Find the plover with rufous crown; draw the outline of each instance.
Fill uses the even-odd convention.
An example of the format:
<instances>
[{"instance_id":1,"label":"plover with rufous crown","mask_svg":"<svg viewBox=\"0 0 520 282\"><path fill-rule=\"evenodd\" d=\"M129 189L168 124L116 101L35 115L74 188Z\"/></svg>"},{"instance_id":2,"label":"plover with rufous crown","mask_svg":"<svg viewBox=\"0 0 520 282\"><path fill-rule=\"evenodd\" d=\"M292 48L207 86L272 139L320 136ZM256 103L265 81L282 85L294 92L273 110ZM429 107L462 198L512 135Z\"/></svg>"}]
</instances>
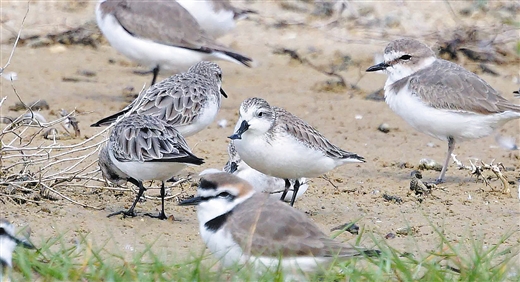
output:
<instances>
[{"instance_id":1,"label":"plover with rufous crown","mask_svg":"<svg viewBox=\"0 0 520 282\"><path fill-rule=\"evenodd\" d=\"M341 165L348 163L360 163L365 161L363 157L340 148L333 144L309 124L282 108L272 106L265 100L261 98L248 98L242 102L239 110L240 116L233 133L229 138L233 140L236 150L242 159L251 167L265 174L286 180L286 189L280 198L284 199L290 184L289 179L296 179L291 204L293 206L300 184L297 178L306 177L317 177Z\"/></svg>"},{"instance_id":2,"label":"plover with rufous crown","mask_svg":"<svg viewBox=\"0 0 520 282\"><path fill-rule=\"evenodd\" d=\"M159 1L101 0L96 7L96 17L99 28L112 46L118 51L129 58L145 66L153 68L153 76L151 84L154 84L160 70L168 70L176 72L182 72L198 62L208 60L225 60L250 67L252 60L218 43L204 32L188 11L175 1Z\"/></svg>"},{"instance_id":3,"label":"plover with rufous crown","mask_svg":"<svg viewBox=\"0 0 520 282\"><path fill-rule=\"evenodd\" d=\"M276 270L280 269L287 275L294 275L298 277L299 272L311 272L323 269L335 261L339 261L356 257L373 256L379 255L380 251L354 247L334 240L323 233L315 223L302 212L289 206L276 199L270 198L267 194L255 192L250 183L232 174L221 172L203 176L198 187L196 196L180 203L181 206L196 205L201 237L212 254L220 260L224 266L232 266L248 264L252 264L259 273L266 269Z\"/></svg>"},{"instance_id":4,"label":"plover with rufous crown","mask_svg":"<svg viewBox=\"0 0 520 282\"><path fill-rule=\"evenodd\" d=\"M384 51L384 62L370 67L366 72L383 71L388 75L384 88L385 92L385 100L392 110L400 116L415 129L431 136L448 142L448 150L444 165L436 182L439 183L443 181L455 144L461 141L480 138L487 136L510 120L520 118L520 105L513 104L504 98L485 81L473 73L454 63L437 58L434 52L426 45L414 39L399 39L389 43Z\"/></svg>"}]
</instances>

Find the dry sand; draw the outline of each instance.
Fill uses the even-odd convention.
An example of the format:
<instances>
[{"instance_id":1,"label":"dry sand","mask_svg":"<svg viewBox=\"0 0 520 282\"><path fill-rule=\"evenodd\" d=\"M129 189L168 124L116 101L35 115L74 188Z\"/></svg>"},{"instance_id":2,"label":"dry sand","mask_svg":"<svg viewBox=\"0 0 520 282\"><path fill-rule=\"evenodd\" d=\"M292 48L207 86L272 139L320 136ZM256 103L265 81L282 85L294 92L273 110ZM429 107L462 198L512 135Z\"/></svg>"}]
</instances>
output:
<instances>
[{"instance_id":1,"label":"dry sand","mask_svg":"<svg viewBox=\"0 0 520 282\"><path fill-rule=\"evenodd\" d=\"M404 36L412 36L433 45L437 43L432 35L459 26L502 27L502 18L509 16L495 3L490 12L476 11L469 17L462 16L457 12L472 5L468 2L458 2L450 8L443 2L352 3L351 11L345 12L340 25L324 25L335 18L322 19L310 17L309 13L284 10L278 2L255 1L238 5L259 11L260 15L239 23L235 30L220 41L255 59L258 66L252 69L226 62L220 63L224 73L223 86L230 97L224 100L217 120L227 119L228 127L220 128L215 121L207 130L187 139L196 155L206 159L204 166L187 169L181 176L196 175L205 168L221 168L227 159L226 145L237 117L238 106L245 98L256 96L267 99L271 104L283 107L310 123L337 145L366 157L367 163L342 166L326 175L337 188L322 178L312 179L311 186L295 207L309 214L326 232L338 225L355 220L363 228L383 236L404 227L413 226L416 234L388 239L388 244L397 249L418 254L437 248L439 240L432 227L438 227L450 241L468 244L472 237L483 239L484 244L495 244L506 232L520 229L520 203L518 198L519 154L498 148L493 136L457 145L455 152L465 164L473 157L488 162L494 159L512 170L504 173L512 182L512 198L491 189L501 189L500 182L495 180L488 186L451 164L444 185L421 203L409 191L410 172L414 169L401 167L394 164L407 163L416 167L422 158L430 158L442 163L448 145L416 131L391 111L385 103L363 99L366 95L382 87L386 78L383 74L368 74L363 71L373 63L374 54L381 53L388 41ZM95 210L81 207L64 200L16 205L9 201L0 204L1 216L13 221L18 226L31 226L33 240L37 245L47 238L63 234L66 241L73 242L86 233L97 246L110 239L109 247L128 256L154 242L152 250L169 261L174 256L185 257L189 252L198 253L205 248L198 234L198 224L194 208L178 207L175 200L167 201L166 214L175 216L175 221L162 221L141 216L145 212L156 212L161 205L157 199L138 204L136 210L140 215L134 218L105 218L108 213L129 207L135 197L134 193L75 187L61 191L73 199L105 209ZM18 47L8 70L18 73L18 80L12 84L25 102L44 98L52 108L41 113L47 117L62 108L69 110L77 109L82 137L67 144L78 142L100 131L87 125L124 107L126 103L121 93L125 87L131 86L138 90L152 77L132 74L138 67L116 52L110 45L105 44L96 49L91 47L54 45L42 48ZM42 34L59 31L94 18L94 2L82 2L77 6L64 2L40 2L34 3L27 18L25 34ZM273 46L281 46L295 50L318 65L326 65L339 57L349 56L351 61L347 69L339 72L349 84L355 84L359 90L318 91L319 86L332 79L283 55L273 54ZM479 74L506 97L512 99L512 91L518 89L519 69L518 60L514 64L491 65L500 75ZM12 32L17 30L26 7L19 2L3 1L2 15L6 20L2 30L2 63L6 62L12 46L5 43ZM15 116L20 113L6 110L17 101L9 81L0 78L2 96L8 96L2 108L2 116ZM519 138L519 120L509 123L497 132L503 135ZM511 33L499 33L499 38L518 42L518 31ZM401 197L404 201L400 204L384 201L384 193ZM520 243L520 233L516 233L505 242L506 247ZM461 58L459 63L470 69L476 69L477 63ZM425 180L434 180L438 175L437 171L423 171ZM386 134L376 130L381 123L388 123L392 129ZM355 235L344 233L338 239L354 243ZM93 71L96 76L87 78L76 74L83 70ZM62 77L78 77L84 80L77 82L63 82ZM195 188L185 184L183 189L188 194L195 194ZM374 246L368 236L362 240L362 245ZM288 2L309 9L313 6L297 2ZM180 193L180 188L173 187L170 194ZM274 26L282 20L288 25L281 27ZM149 195L158 195L158 190L150 190ZM359 15L358 19L347 19L355 13ZM46 13L38 12L43 8L49 9Z\"/></svg>"}]
</instances>

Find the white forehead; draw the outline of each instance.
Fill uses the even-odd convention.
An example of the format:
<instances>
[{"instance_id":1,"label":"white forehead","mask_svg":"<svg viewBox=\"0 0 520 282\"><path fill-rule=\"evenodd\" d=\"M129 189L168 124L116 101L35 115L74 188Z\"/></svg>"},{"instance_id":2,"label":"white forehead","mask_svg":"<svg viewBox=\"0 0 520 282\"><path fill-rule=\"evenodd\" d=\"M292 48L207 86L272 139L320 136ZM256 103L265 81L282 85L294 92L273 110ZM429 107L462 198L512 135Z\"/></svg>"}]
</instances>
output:
<instances>
[{"instance_id":1,"label":"white forehead","mask_svg":"<svg viewBox=\"0 0 520 282\"><path fill-rule=\"evenodd\" d=\"M220 186L216 189L204 189L198 188L197 191L197 195L201 197L212 197L217 195L223 192L227 192L231 194L236 196L236 195L240 194L241 188L236 186L228 185L222 185L224 186Z\"/></svg>"},{"instance_id":2,"label":"white forehead","mask_svg":"<svg viewBox=\"0 0 520 282\"><path fill-rule=\"evenodd\" d=\"M387 62L392 61L398 58L399 58L404 55L408 55L403 51L399 50L395 50L391 49L393 50L387 50L384 55L384 61Z\"/></svg>"}]
</instances>

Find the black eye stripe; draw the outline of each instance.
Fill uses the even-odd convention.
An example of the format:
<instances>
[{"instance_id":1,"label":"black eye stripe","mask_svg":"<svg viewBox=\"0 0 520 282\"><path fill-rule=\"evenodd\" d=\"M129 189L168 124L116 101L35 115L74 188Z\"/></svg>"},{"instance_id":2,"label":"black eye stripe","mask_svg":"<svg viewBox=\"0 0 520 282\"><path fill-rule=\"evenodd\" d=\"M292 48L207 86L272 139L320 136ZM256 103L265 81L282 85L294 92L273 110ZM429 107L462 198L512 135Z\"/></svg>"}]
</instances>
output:
<instances>
[{"instance_id":1,"label":"black eye stripe","mask_svg":"<svg viewBox=\"0 0 520 282\"><path fill-rule=\"evenodd\" d=\"M230 201L234 200L237 197L233 195L226 192L222 192L217 195L213 196L203 197L202 196L200 197L201 201L208 201L212 199L218 198L222 198L221 194L224 193L228 194L229 195L224 198L226 198Z\"/></svg>"}]
</instances>

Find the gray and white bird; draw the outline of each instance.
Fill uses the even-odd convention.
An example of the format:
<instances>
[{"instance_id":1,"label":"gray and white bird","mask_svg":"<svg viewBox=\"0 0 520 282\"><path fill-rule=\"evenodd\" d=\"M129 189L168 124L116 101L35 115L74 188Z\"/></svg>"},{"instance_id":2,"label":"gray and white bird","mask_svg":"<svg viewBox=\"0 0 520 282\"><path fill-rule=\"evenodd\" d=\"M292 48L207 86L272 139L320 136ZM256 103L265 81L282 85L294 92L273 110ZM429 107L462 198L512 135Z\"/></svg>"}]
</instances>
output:
<instances>
[{"instance_id":1,"label":"gray and white bird","mask_svg":"<svg viewBox=\"0 0 520 282\"><path fill-rule=\"evenodd\" d=\"M191 151L182 135L171 125L158 118L148 115L131 115L119 121L112 130L106 147L100 151L99 162L103 175L110 181L119 184L128 181L139 187L139 191L134 202L128 211L121 211L110 214L109 217L114 215L121 214L125 216L135 216L134 208L146 189L143 185L143 180L158 180L162 182L160 194L161 198L161 210L158 216L145 214L149 216L161 219L167 219L164 210L165 182L173 177L188 165L199 165L203 163L203 159L196 157Z\"/></svg>"},{"instance_id":2,"label":"gray and white bird","mask_svg":"<svg viewBox=\"0 0 520 282\"><path fill-rule=\"evenodd\" d=\"M135 111L135 114L148 115L154 116L174 126L184 137L188 137L200 131L213 122L221 106L221 96L228 97L222 88L222 69L214 62L203 61L194 65L185 73L178 74L170 77L156 84L151 86L143 94L143 98L139 97L121 111L110 116L102 119L90 126L95 127L108 125L116 121L118 117L133 109L136 103L140 103Z\"/></svg>"},{"instance_id":3,"label":"gray and white bird","mask_svg":"<svg viewBox=\"0 0 520 282\"><path fill-rule=\"evenodd\" d=\"M286 180L286 189L281 198L284 199L290 183L288 179L295 179L294 191L291 205L293 205L301 183L297 179L304 177L317 177L341 165L348 163L360 163L365 161L363 157L344 150L333 144L309 124L284 109L269 105L266 100L259 98L249 98L242 102L239 112L240 116L235 128L235 133L228 137L233 140L237 151L243 161L253 168L265 174Z\"/></svg>"},{"instance_id":4,"label":"gray and white bird","mask_svg":"<svg viewBox=\"0 0 520 282\"><path fill-rule=\"evenodd\" d=\"M25 248L33 249L35 248L31 243L26 240L17 238L15 235L15 229L13 225L8 221L6 219L0 218L0 263L1 267L0 278L1 281L9 281L9 269L12 268L12 258L14 250L17 246L21 246Z\"/></svg>"},{"instance_id":5,"label":"gray and white bird","mask_svg":"<svg viewBox=\"0 0 520 282\"><path fill-rule=\"evenodd\" d=\"M286 275L299 271L311 272L327 266L334 261L356 257L371 256L379 255L379 251L353 247L333 240L323 233L316 224L303 213L263 193L257 193L247 181L231 174L222 172L207 175L202 177L196 196L180 203L181 206L196 205L201 237L212 254L220 260L224 266L232 266L252 263L259 272L265 269L275 270L280 267Z\"/></svg>"},{"instance_id":6,"label":"gray and white bird","mask_svg":"<svg viewBox=\"0 0 520 282\"><path fill-rule=\"evenodd\" d=\"M181 72L198 62L206 60L225 60L250 67L251 59L238 53L218 43L204 32L190 13L175 1L113 0L101 0L96 7L96 17L99 28L112 46L121 53L131 59L145 66L153 68L152 86L154 84L160 70L169 70L175 72Z\"/></svg>"},{"instance_id":7,"label":"gray and white bird","mask_svg":"<svg viewBox=\"0 0 520 282\"><path fill-rule=\"evenodd\" d=\"M370 67L366 72L384 71L388 76L385 86L385 100L392 110L400 116L415 129L431 136L448 142L448 150L444 165L437 182L443 181L453 151L456 143L466 140L481 138L487 136L510 120L520 118L520 105L513 104L504 98L485 81L473 73L454 63L437 58L432 50L426 45L414 39L399 39L389 43L384 51L384 62Z\"/></svg>"},{"instance_id":8,"label":"gray and white bird","mask_svg":"<svg viewBox=\"0 0 520 282\"><path fill-rule=\"evenodd\" d=\"M285 202L289 202L293 199L294 187L296 180L289 180L290 184L288 192L282 200L281 196L285 190L286 183L284 179L270 176L262 173L252 168L242 160L234 145L234 141L230 140L228 147L228 151L229 159L224 168L223 171L233 174L249 182L255 191L269 194L272 198L280 199ZM298 181L300 185L297 192L295 199L296 200L304 194L308 188L308 186L306 178L299 178Z\"/></svg>"},{"instance_id":9,"label":"gray and white bird","mask_svg":"<svg viewBox=\"0 0 520 282\"><path fill-rule=\"evenodd\" d=\"M185 8L195 19L199 25L206 33L214 38L218 38L224 35L236 27L236 21L245 18L250 14L256 14L256 12L252 10L248 10L240 9L234 6L227 0L177 0L177 2Z\"/></svg>"}]
</instances>

